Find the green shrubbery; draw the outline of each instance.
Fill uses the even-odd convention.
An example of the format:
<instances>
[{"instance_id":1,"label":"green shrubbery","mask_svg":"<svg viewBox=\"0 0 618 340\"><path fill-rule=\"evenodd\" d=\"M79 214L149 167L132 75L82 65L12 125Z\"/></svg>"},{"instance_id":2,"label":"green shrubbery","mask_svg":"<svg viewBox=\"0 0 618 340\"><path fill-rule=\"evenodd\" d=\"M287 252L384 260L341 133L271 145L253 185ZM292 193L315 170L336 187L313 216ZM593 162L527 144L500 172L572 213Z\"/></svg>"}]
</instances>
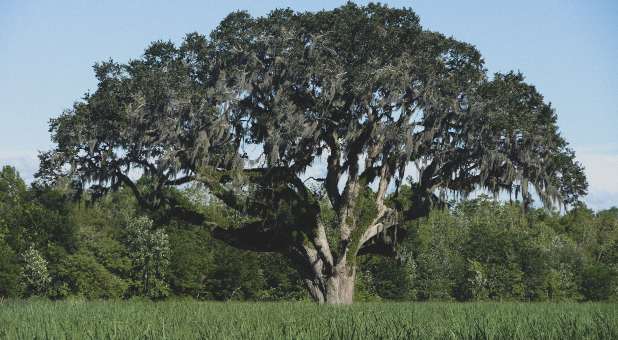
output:
<instances>
[{"instance_id":1,"label":"green shrubbery","mask_svg":"<svg viewBox=\"0 0 618 340\"><path fill-rule=\"evenodd\" d=\"M75 297L94 299L145 297L156 299L168 297L191 297L196 299L273 301L307 299L301 278L286 258L275 254L240 251L212 238L207 227L188 225L174 220L161 211L150 213L138 209L130 193L120 190L92 204L85 201L73 202L69 189L25 185L13 168L5 167L0 173L0 297L45 296L56 299ZM580 205L563 215L536 209L524 214L519 204L497 203L485 197L453 205L447 209L433 211L429 217L409 223L406 227L408 237L398 246L396 258L365 256L360 258L356 291L358 301L394 300L405 301L446 300L469 301L598 301L618 298L618 208L595 213ZM211 220L233 225L235 217L215 202L204 199L195 187L175 194L186 196L187 204L201 205ZM325 208L325 225L332 217Z\"/></svg>"}]
</instances>

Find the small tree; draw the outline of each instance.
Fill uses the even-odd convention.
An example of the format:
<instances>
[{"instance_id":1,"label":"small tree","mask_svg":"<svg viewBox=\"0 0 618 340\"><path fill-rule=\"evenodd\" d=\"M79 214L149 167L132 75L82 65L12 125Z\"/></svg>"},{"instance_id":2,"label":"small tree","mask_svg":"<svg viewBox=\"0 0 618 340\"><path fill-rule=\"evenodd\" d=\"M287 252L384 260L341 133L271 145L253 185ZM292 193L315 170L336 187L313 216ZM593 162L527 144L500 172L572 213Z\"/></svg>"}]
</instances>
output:
<instances>
[{"instance_id":1,"label":"small tree","mask_svg":"<svg viewBox=\"0 0 618 340\"><path fill-rule=\"evenodd\" d=\"M169 287L166 281L169 267L171 253L168 236L163 229L153 229L153 221L145 217L140 217L130 220L127 226L127 248L129 253L129 257L133 264L133 278L136 285L137 293L152 298L161 298L169 295Z\"/></svg>"},{"instance_id":2,"label":"small tree","mask_svg":"<svg viewBox=\"0 0 618 340\"><path fill-rule=\"evenodd\" d=\"M48 263L34 246L32 244L22 255L23 266L22 277L22 286L26 295L39 295L44 296L47 292L50 286L51 280L47 266Z\"/></svg>"}]
</instances>

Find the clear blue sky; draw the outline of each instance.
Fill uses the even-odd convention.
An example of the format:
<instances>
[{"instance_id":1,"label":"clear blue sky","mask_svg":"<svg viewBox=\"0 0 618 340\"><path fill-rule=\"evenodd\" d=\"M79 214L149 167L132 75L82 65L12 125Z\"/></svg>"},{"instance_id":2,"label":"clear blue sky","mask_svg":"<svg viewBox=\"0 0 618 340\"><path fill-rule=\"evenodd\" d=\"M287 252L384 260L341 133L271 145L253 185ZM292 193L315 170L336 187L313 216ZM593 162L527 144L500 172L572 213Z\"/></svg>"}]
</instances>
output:
<instances>
[{"instance_id":1,"label":"clear blue sky","mask_svg":"<svg viewBox=\"0 0 618 340\"><path fill-rule=\"evenodd\" d=\"M345 1L93 1L34 1L0 0L0 165L10 164L16 166L25 178L30 179L37 166L36 153L51 147L46 122L68 107L84 93L95 88L96 84L91 67L94 62L111 58L121 62L138 57L149 42L160 39L178 41L188 32L209 33L227 13L237 9L247 10L253 15L262 15L275 8L288 7L298 10L318 10L336 7ZM562 133L571 143L587 170L591 187L587 203L593 208L604 208L618 204L618 70L618 0L580 0L460 1L420 0L398 1L382 1L396 7L412 7L420 17L424 27L476 45L483 55L490 72L521 70L557 109Z\"/></svg>"}]
</instances>

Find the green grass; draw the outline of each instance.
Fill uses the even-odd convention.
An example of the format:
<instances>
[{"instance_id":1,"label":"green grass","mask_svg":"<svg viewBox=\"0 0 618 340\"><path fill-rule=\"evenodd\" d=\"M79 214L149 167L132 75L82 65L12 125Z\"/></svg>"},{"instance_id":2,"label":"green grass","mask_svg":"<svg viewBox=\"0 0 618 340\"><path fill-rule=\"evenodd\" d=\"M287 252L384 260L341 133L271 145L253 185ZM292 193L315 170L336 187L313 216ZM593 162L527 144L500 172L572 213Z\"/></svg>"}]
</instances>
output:
<instances>
[{"instance_id":1,"label":"green grass","mask_svg":"<svg viewBox=\"0 0 618 340\"><path fill-rule=\"evenodd\" d=\"M155 303L146 301L112 302L95 302L75 301L55 302L39 301L6 301L0 304L0 338L15 339L180 339L189 338L212 339L446 339L618 339L618 304L534 303L359 303L352 306L319 306L308 303L224 303L185 301L172 301Z\"/></svg>"}]
</instances>

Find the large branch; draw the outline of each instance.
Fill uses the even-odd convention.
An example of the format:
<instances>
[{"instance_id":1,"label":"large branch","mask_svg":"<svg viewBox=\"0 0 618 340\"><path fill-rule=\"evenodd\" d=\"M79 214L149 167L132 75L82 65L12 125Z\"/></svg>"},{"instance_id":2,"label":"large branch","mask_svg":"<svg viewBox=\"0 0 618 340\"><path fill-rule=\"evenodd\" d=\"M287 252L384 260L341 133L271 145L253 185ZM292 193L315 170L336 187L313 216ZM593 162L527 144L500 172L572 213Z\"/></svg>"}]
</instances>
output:
<instances>
[{"instance_id":1,"label":"large branch","mask_svg":"<svg viewBox=\"0 0 618 340\"><path fill-rule=\"evenodd\" d=\"M379 175L380 181L379 179L378 189L376 195L376 204L378 211L379 218L383 215L386 210L386 206L384 205L384 201L386 194L387 189L390 182L390 177L391 175L388 164L383 164L380 169Z\"/></svg>"},{"instance_id":2,"label":"large branch","mask_svg":"<svg viewBox=\"0 0 618 340\"><path fill-rule=\"evenodd\" d=\"M326 235L324 226L318 219L317 226L315 229L315 234L312 241L315 247L318 254L324 263L328 272L332 272L334 264L334 259Z\"/></svg>"},{"instance_id":3,"label":"large branch","mask_svg":"<svg viewBox=\"0 0 618 340\"><path fill-rule=\"evenodd\" d=\"M288 254L290 258L295 264L309 291L313 298L319 303L325 302L326 294L326 278L323 273L323 263L317 252L310 247L309 247L303 245L291 247Z\"/></svg>"},{"instance_id":4,"label":"large branch","mask_svg":"<svg viewBox=\"0 0 618 340\"><path fill-rule=\"evenodd\" d=\"M237 194L233 190L225 188L224 184L226 181L222 175L214 176L208 173L202 173L198 175L197 174L196 179L201 182L209 189L210 193L216 197L223 202L226 206L239 212L244 210L244 205L241 201Z\"/></svg>"},{"instance_id":5,"label":"large branch","mask_svg":"<svg viewBox=\"0 0 618 340\"><path fill-rule=\"evenodd\" d=\"M204 213L191 209L179 204L173 200L167 200L170 207L169 219L173 218L179 220L195 225L202 225L206 222L208 218Z\"/></svg>"},{"instance_id":6,"label":"large branch","mask_svg":"<svg viewBox=\"0 0 618 340\"><path fill-rule=\"evenodd\" d=\"M126 175L121 172L122 171L117 170L116 175L121 182L126 185L130 188L139 204L140 205L147 208L153 208L152 203L153 202L149 202L144 198L136 184Z\"/></svg>"},{"instance_id":7,"label":"large branch","mask_svg":"<svg viewBox=\"0 0 618 340\"><path fill-rule=\"evenodd\" d=\"M390 172L387 164L382 164L379 169L379 182L376 194L376 200L375 202L377 211L376 215L369 225L370 225L360 238L359 248L372 237L390 227L392 225L385 225L385 223L381 222L385 217L389 217L395 213L395 211L387 207L384 203L386 193L390 179Z\"/></svg>"},{"instance_id":8,"label":"large branch","mask_svg":"<svg viewBox=\"0 0 618 340\"><path fill-rule=\"evenodd\" d=\"M213 237L226 243L227 244L239 249L260 252L284 252L290 245L287 235L283 235L279 233L273 228L265 228L260 221L252 223L246 223L231 229L227 229L216 226L212 229L211 233Z\"/></svg>"},{"instance_id":9,"label":"large branch","mask_svg":"<svg viewBox=\"0 0 618 340\"><path fill-rule=\"evenodd\" d=\"M345 247L352 231L355 226L356 222L355 209L359 191L359 184L357 159L352 159L348 168L348 178L342 195L338 213L339 213L340 237L343 246ZM344 254L344 249L342 249L341 254Z\"/></svg>"},{"instance_id":10,"label":"large branch","mask_svg":"<svg viewBox=\"0 0 618 340\"><path fill-rule=\"evenodd\" d=\"M377 214L363 234L360 240L359 249L363 245L370 239L379 233L391 227L397 223L396 211L387 207L384 203L387 188L390 181L388 167L387 165L383 165L380 171L380 179L378 189L376 195L376 202ZM395 222L391 221L393 217L395 217Z\"/></svg>"},{"instance_id":11,"label":"large branch","mask_svg":"<svg viewBox=\"0 0 618 340\"><path fill-rule=\"evenodd\" d=\"M378 222L370 225L363 233L359 241L358 254L374 253L384 255L394 255L394 246L397 241L397 235L401 234L405 234L405 232L400 226L400 222L396 211L387 208L387 212L383 213ZM377 218L373 220L376 222Z\"/></svg>"},{"instance_id":12,"label":"large branch","mask_svg":"<svg viewBox=\"0 0 618 340\"><path fill-rule=\"evenodd\" d=\"M406 238L407 231L399 225L394 225L376 234L367 240L363 246L358 250L358 255L372 254L393 257L397 255L395 244L396 245L399 239Z\"/></svg>"},{"instance_id":13,"label":"large branch","mask_svg":"<svg viewBox=\"0 0 618 340\"><path fill-rule=\"evenodd\" d=\"M185 184L193 181L196 180L196 176L192 175L189 175L181 177L171 180L169 180L165 181L165 185L174 186Z\"/></svg>"},{"instance_id":14,"label":"large branch","mask_svg":"<svg viewBox=\"0 0 618 340\"><path fill-rule=\"evenodd\" d=\"M237 228L227 229L215 225L211 231L213 237L239 249L267 252L273 251L282 252L295 243L290 237L292 231L298 229L290 228L267 228L260 222L246 223ZM332 270L334 260L326 235L324 226L319 220L319 205L311 193L297 176L285 168L254 168L241 171L249 181L256 182L263 180L265 176L273 176L272 180L278 180L292 185L299 200L311 206L316 210L316 221L310 229L308 237L314 247L312 251L319 259L322 267L328 271ZM231 181L229 176L225 171L213 170L196 175L189 175L166 181L164 183L171 186L182 184L197 180L203 183L209 188L211 193L229 207L241 211L244 206L234 191L225 187L225 183ZM207 223L207 217L199 212L181 205L176 202L173 197L161 197L170 209L170 216L194 224L202 224ZM141 205L150 207L142 196L136 184L121 172L117 172L118 178L131 189Z\"/></svg>"},{"instance_id":15,"label":"large branch","mask_svg":"<svg viewBox=\"0 0 618 340\"><path fill-rule=\"evenodd\" d=\"M328 197L334 210L338 212L341 199L341 196L339 192L338 185L340 177L340 173L341 169L340 160L341 155L336 132L333 132L328 136L327 141L330 151L327 161L327 174L325 182Z\"/></svg>"}]
</instances>

